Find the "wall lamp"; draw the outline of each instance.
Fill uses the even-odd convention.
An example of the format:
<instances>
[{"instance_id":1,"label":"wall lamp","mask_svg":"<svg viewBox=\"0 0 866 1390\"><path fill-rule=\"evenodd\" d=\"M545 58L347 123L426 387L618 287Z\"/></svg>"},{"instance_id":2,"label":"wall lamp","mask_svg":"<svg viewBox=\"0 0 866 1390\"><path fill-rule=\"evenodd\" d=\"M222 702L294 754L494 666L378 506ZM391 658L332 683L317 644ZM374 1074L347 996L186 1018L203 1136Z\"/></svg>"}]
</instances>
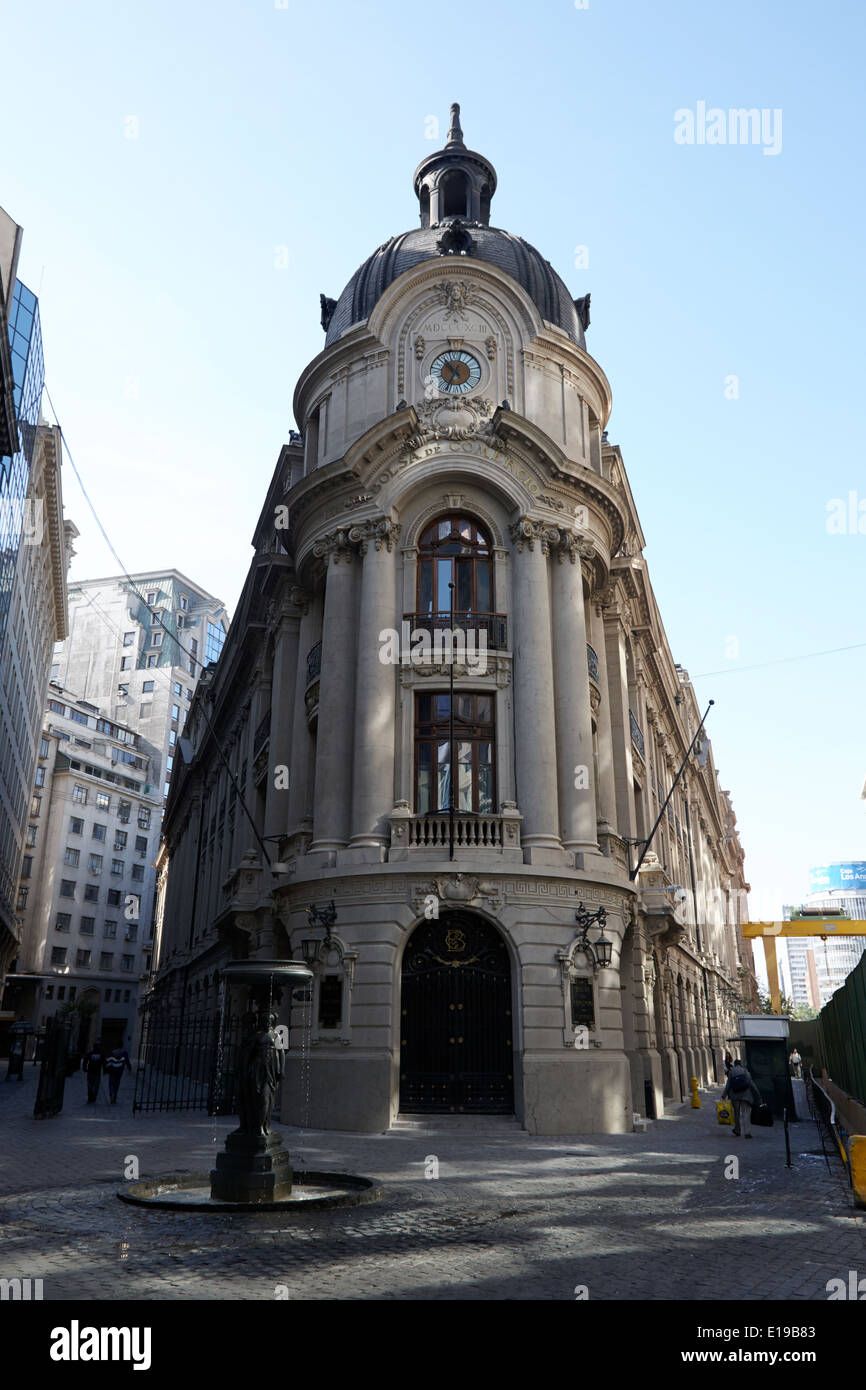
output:
<instances>
[{"instance_id":1,"label":"wall lamp","mask_svg":"<svg viewBox=\"0 0 866 1390\"><path fill-rule=\"evenodd\" d=\"M613 943L603 935L606 922L606 910L603 906L591 915L581 902L575 913L575 919L578 925L579 931L575 950L585 953L592 962L594 971L606 968L611 965ZM590 941L588 934L590 928L595 925L601 933L595 942Z\"/></svg>"}]
</instances>

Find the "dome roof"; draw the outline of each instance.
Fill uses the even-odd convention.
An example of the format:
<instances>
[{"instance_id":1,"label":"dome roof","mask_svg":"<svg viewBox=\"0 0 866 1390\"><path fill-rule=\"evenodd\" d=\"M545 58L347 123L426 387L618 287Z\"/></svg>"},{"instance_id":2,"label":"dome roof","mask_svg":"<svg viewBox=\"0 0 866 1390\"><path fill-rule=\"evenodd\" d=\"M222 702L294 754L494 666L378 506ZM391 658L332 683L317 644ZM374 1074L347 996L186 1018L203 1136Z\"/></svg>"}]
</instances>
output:
<instances>
[{"instance_id":1,"label":"dome roof","mask_svg":"<svg viewBox=\"0 0 866 1390\"><path fill-rule=\"evenodd\" d=\"M584 327L574 301L563 281L537 250L522 238L500 229L473 222L460 222L459 226L472 241L471 249L461 261L472 258L494 265L514 279L532 299L543 318L563 329L574 342L585 348ZM392 238L377 249L354 274L337 301L327 327L326 346L332 344L351 325L365 321L388 286L404 272L427 260L442 259L443 274L447 274L450 257L439 248L444 233L458 219L444 219L439 225L421 227Z\"/></svg>"}]
</instances>

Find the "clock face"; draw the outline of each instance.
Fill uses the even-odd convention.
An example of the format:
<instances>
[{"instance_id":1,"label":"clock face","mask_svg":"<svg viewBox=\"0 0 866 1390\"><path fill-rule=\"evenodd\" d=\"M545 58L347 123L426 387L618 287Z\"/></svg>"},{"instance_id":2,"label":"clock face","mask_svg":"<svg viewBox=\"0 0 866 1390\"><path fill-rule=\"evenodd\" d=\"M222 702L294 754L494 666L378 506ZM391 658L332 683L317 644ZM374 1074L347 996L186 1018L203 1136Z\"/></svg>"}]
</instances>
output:
<instances>
[{"instance_id":1,"label":"clock face","mask_svg":"<svg viewBox=\"0 0 866 1390\"><path fill-rule=\"evenodd\" d=\"M432 363L430 371L442 391L452 394L466 394L479 384L481 376L481 368L478 362L470 353L460 350L450 350L439 355Z\"/></svg>"}]
</instances>

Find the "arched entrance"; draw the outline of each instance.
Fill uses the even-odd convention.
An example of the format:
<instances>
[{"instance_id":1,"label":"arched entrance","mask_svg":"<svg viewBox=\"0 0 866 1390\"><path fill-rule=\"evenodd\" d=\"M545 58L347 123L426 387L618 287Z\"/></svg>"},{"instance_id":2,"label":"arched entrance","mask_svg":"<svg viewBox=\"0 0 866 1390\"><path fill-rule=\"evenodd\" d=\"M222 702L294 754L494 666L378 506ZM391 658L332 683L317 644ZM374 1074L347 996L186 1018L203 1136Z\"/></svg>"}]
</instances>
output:
<instances>
[{"instance_id":1,"label":"arched entrance","mask_svg":"<svg viewBox=\"0 0 866 1390\"><path fill-rule=\"evenodd\" d=\"M485 920L467 911L448 911L438 919L421 923L412 934L404 954L402 971L400 1052L401 1060L400 1109L405 1113L513 1113L514 1103L510 964L505 943L497 930Z\"/></svg>"}]
</instances>

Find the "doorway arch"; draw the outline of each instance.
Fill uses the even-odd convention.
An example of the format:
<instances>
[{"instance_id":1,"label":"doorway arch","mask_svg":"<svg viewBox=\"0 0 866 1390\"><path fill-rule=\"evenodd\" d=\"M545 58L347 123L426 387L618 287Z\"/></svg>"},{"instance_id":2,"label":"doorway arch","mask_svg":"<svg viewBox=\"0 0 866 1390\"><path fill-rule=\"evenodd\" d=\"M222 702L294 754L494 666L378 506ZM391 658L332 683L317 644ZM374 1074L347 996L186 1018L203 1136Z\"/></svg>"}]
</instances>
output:
<instances>
[{"instance_id":1,"label":"doorway arch","mask_svg":"<svg viewBox=\"0 0 866 1390\"><path fill-rule=\"evenodd\" d=\"M499 931L485 919L469 911L453 910L418 925L409 940L402 962L400 1030L400 1110L405 1113L449 1113L510 1114L514 1111L512 994L510 961L505 941Z\"/></svg>"}]
</instances>

